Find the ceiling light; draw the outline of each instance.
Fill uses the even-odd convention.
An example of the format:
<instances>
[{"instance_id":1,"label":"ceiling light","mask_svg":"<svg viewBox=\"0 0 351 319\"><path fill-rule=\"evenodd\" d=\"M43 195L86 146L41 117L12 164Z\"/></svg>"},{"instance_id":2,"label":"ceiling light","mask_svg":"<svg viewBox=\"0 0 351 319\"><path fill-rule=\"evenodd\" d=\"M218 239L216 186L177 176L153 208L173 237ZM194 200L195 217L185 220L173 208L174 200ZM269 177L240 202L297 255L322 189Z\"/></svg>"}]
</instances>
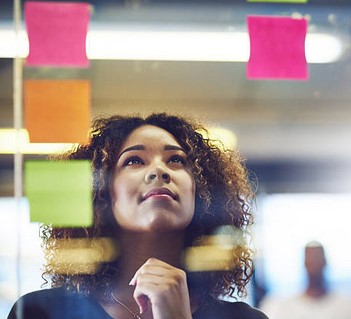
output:
<instances>
[{"instance_id":1,"label":"ceiling light","mask_svg":"<svg viewBox=\"0 0 351 319\"><path fill-rule=\"evenodd\" d=\"M19 152L23 154L54 154L61 153L68 150L72 148L78 144L64 143L30 143L29 139L29 135L27 130L23 129L19 130L11 129L0 129L0 154L13 154Z\"/></svg>"},{"instance_id":2,"label":"ceiling light","mask_svg":"<svg viewBox=\"0 0 351 319\"><path fill-rule=\"evenodd\" d=\"M172 31L140 31L136 30L130 31L110 29L106 26L89 30L87 37L87 55L89 59L120 60L157 60L180 61L202 61L247 62L250 55L250 42L248 32L242 32ZM311 33L306 35L306 58L309 63L331 63L340 59L343 53L343 45L341 39L331 35L319 33ZM0 28L0 57L7 58L12 58L16 56L24 58L28 56L29 48L28 39L25 31L20 31L17 36L13 30Z\"/></svg>"}]
</instances>

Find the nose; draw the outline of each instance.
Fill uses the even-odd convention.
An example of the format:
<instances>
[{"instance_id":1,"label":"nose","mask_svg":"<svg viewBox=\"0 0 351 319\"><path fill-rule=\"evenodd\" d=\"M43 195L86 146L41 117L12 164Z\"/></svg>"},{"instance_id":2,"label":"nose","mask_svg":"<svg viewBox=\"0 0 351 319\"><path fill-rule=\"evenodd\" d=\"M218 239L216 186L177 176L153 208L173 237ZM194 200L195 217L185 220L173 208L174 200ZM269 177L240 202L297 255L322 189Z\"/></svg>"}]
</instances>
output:
<instances>
[{"instance_id":1,"label":"nose","mask_svg":"<svg viewBox=\"0 0 351 319\"><path fill-rule=\"evenodd\" d=\"M145 177L145 179L146 183L150 183L156 181L161 181L165 183L169 183L171 179L171 177L169 173L168 173L166 169L160 166L156 166L158 167L154 167L148 171Z\"/></svg>"}]
</instances>

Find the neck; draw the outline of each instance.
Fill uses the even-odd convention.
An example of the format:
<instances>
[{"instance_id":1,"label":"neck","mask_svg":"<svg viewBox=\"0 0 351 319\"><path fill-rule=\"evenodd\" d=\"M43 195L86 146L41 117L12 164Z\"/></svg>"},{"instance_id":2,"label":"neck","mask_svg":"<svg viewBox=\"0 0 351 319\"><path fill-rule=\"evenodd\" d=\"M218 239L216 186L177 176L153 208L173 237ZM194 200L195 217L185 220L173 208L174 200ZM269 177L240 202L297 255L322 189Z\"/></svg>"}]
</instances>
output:
<instances>
[{"instance_id":1,"label":"neck","mask_svg":"<svg viewBox=\"0 0 351 319\"><path fill-rule=\"evenodd\" d=\"M120 256L118 280L118 286L128 285L129 282L141 265L145 263L150 258L157 258L176 267L181 267L182 261L181 259L183 250L184 240L184 236L183 232L162 232L158 233L136 232L121 231L118 240L118 242L120 249Z\"/></svg>"},{"instance_id":2,"label":"neck","mask_svg":"<svg viewBox=\"0 0 351 319\"><path fill-rule=\"evenodd\" d=\"M327 294L327 289L324 278L323 276L317 278L311 277L309 277L308 285L305 293L310 297L314 298L318 298L323 296Z\"/></svg>"},{"instance_id":3,"label":"neck","mask_svg":"<svg viewBox=\"0 0 351 319\"><path fill-rule=\"evenodd\" d=\"M181 267L182 263L182 257L184 245L184 232L162 232L164 233L130 232L119 230L118 235L119 258L118 267L118 273L112 283L113 296L120 301L132 311L138 314L138 308L133 297L133 293L135 288L129 285L130 280L132 279L136 271L150 258L157 258L175 267ZM106 311L113 318L123 318L130 319L131 315L127 312L125 308L116 302L112 303L107 303L101 302L102 305ZM143 314L143 318L152 318L152 313L148 312Z\"/></svg>"}]
</instances>

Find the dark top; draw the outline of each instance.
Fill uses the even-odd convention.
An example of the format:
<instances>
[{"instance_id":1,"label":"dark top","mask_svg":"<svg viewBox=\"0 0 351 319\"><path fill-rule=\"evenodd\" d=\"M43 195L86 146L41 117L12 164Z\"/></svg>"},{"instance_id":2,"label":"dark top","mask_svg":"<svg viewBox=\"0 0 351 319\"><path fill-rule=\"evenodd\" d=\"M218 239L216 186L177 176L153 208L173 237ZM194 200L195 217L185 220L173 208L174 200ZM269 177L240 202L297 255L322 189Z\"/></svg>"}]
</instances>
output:
<instances>
[{"instance_id":1,"label":"dark top","mask_svg":"<svg viewBox=\"0 0 351 319\"><path fill-rule=\"evenodd\" d=\"M25 295L19 299L14 305L9 314L8 319L112 319L104 310L96 300L88 296L81 294L68 292L62 288L55 288L36 291ZM236 302L232 303L226 302L218 302L214 301L198 309L193 315L193 319L268 319L263 313L242 302Z\"/></svg>"}]
</instances>

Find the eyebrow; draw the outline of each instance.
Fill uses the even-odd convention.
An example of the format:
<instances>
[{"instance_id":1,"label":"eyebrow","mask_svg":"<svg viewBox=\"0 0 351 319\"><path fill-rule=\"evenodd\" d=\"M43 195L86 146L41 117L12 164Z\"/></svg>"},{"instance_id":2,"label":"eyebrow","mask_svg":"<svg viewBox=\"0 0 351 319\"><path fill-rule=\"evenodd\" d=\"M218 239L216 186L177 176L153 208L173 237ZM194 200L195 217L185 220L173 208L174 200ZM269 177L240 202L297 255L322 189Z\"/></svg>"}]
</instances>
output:
<instances>
[{"instance_id":1,"label":"eyebrow","mask_svg":"<svg viewBox=\"0 0 351 319\"><path fill-rule=\"evenodd\" d=\"M129 147L125 149L119 154L118 158L119 158L125 153L130 151L139 150L143 150L146 148L142 145L136 145Z\"/></svg>"},{"instance_id":2,"label":"eyebrow","mask_svg":"<svg viewBox=\"0 0 351 319\"><path fill-rule=\"evenodd\" d=\"M176 150L181 151L185 153L186 153L184 149L181 147L174 145L165 145L164 148L165 151L172 150Z\"/></svg>"},{"instance_id":3,"label":"eyebrow","mask_svg":"<svg viewBox=\"0 0 351 319\"><path fill-rule=\"evenodd\" d=\"M139 150L145 150L145 146L140 144L141 145L134 145L129 147L125 149L120 153L118 158L120 158L122 155L123 154L130 151ZM165 151L176 150L181 151L185 153L186 153L184 149L181 147L174 145L165 145L164 148Z\"/></svg>"}]
</instances>

